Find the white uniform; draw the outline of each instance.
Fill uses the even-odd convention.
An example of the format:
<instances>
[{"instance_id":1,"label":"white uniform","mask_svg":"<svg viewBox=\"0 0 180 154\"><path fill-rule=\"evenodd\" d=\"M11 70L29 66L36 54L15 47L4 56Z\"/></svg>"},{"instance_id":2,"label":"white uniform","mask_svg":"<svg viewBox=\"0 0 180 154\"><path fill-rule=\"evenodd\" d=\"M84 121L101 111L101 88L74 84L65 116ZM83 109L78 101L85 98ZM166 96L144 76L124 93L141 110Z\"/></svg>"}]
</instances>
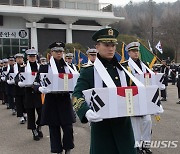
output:
<instances>
[{"instance_id":1,"label":"white uniform","mask_svg":"<svg viewBox=\"0 0 180 154\"><path fill-rule=\"evenodd\" d=\"M145 115L147 116L131 117L131 120L134 133L134 138L135 136L136 145L135 145L137 148L139 143L140 145L140 141L144 141L149 142L151 141L151 136L152 124L151 115ZM137 65L133 63L132 65L131 61L132 63L132 59L130 57L129 60L128 64L132 72L133 75L135 72L134 66L136 65L138 67ZM142 69L142 73L146 73L146 70L142 64L142 62L140 61Z\"/></svg>"}]
</instances>

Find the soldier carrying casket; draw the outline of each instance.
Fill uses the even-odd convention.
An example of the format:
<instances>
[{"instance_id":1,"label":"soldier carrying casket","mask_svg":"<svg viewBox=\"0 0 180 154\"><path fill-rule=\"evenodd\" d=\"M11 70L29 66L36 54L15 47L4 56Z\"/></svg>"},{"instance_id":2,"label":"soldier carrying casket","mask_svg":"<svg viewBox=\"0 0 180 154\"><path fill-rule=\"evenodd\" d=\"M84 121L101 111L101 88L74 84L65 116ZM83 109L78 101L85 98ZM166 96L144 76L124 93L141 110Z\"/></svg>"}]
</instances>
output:
<instances>
[{"instance_id":1,"label":"soldier carrying casket","mask_svg":"<svg viewBox=\"0 0 180 154\"><path fill-rule=\"evenodd\" d=\"M49 126L50 138L51 152L54 153L62 153L64 149L65 150L65 154L70 154L71 149L75 148L74 147L73 126L72 124L75 122L75 119L69 92L67 91L58 91L58 90L54 92L47 88L47 84L52 84L53 81L50 82L46 74L46 79L43 79L44 83L43 82L43 86L41 85L42 79L40 79L42 73L46 73L51 74L50 70L54 70L55 69L57 71L55 75L57 74L57 75L66 73L70 72L70 70L65 62L63 58L63 53L65 46L66 45L62 42L53 42L49 47L51 51L52 56L50 60L50 63L46 65L41 65L37 76L34 84L36 85L36 89L45 94L45 99L42 112L42 119L41 121L42 125L47 125ZM54 85L59 85L55 81ZM61 130L62 128L63 133L62 135Z\"/></svg>"},{"instance_id":2,"label":"soldier carrying casket","mask_svg":"<svg viewBox=\"0 0 180 154\"><path fill-rule=\"evenodd\" d=\"M73 105L82 123L91 122L91 141L90 154L116 154L120 153L125 154L135 154L136 152L134 147L135 141L134 143L134 138L130 117L120 117L105 119L101 119L98 115L88 104L85 100L84 96L82 91L90 89L95 87L95 85L100 83L102 87L107 87L108 82L106 85L104 82L97 82L94 73L94 65L88 65L81 69L80 76L78 79L77 84L74 90L73 95ZM96 48L98 52L97 57L95 63L98 59L98 63L102 66L99 70L103 70L107 72L108 77L113 85L113 86L117 87L121 87L121 86L124 81L120 78L118 71L123 73L122 68L115 57L115 53L117 41L117 37L119 33L117 30L110 28L106 28L98 31L94 34L92 38L96 43ZM102 105L94 106L97 110L104 104L100 101L99 101ZM107 76L103 77L107 79ZM129 84L128 80L126 84ZM114 103L113 101L109 103ZM94 93L96 96L95 92Z\"/></svg>"},{"instance_id":3,"label":"soldier carrying casket","mask_svg":"<svg viewBox=\"0 0 180 154\"><path fill-rule=\"evenodd\" d=\"M41 98L41 94L40 92L36 92L33 88L33 81L30 80L32 80L39 69L39 65L37 62L37 51L34 49L28 49L30 50L26 50L27 58L27 63L24 69L24 71L22 68L20 69L25 72L19 72L19 79L18 86L23 87L25 87L25 102L24 106L26 110L28 119L27 124L27 128L32 130L33 135L33 139L36 141L41 140L39 139L43 137L43 134L41 130L41 123L40 125L41 117L42 105ZM36 117L35 110L37 113L37 119L36 121ZM26 76L24 75L29 74ZM30 77L32 78L27 78ZM30 81L28 81L29 79Z\"/></svg>"}]
</instances>

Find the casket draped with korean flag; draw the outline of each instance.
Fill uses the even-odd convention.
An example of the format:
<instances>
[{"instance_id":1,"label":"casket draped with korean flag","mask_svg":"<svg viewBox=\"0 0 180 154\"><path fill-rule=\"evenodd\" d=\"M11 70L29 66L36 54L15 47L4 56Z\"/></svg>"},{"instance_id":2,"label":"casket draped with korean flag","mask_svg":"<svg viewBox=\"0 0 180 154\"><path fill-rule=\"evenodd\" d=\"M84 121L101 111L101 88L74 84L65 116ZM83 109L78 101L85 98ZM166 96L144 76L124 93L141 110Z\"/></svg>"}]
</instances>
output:
<instances>
[{"instance_id":1,"label":"casket draped with korean flag","mask_svg":"<svg viewBox=\"0 0 180 154\"><path fill-rule=\"evenodd\" d=\"M162 73L155 73L150 69L142 62L140 62L142 67L142 70L138 67L136 63L130 58L129 57L128 63L131 69L131 70L135 70L133 71L132 72L135 77L146 86L149 85L156 85L160 88L158 89L165 89L165 85L163 84L164 78L164 74ZM144 72L148 72L149 73L144 73Z\"/></svg>"},{"instance_id":2,"label":"casket draped with korean flag","mask_svg":"<svg viewBox=\"0 0 180 154\"><path fill-rule=\"evenodd\" d=\"M48 69L48 73L40 73L40 78L41 86L47 87L49 91L54 92L63 92L74 91L74 88L76 84L77 80L79 76L79 73L73 70L69 65L65 66L64 67L66 73L58 73L58 71L53 57L51 57L50 61L50 65Z\"/></svg>"},{"instance_id":3,"label":"casket draped with korean flag","mask_svg":"<svg viewBox=\"0 0 180 154\"><path fill-rule=\"evenodd\" d=\"M102 66L100 61L97 58L94 64L94 76L95 80L99 79L98 80L98 81L99 82L95 81L95 88L84 90L83 92L86 101L92 110L98 114L102 119L131 116L139 116L152 114L156 114L158 113L160 108L158 102L159 104L159 95L158 86L156 85L151 85L145 86L131 74L123 67L122 67L124 71L122 71L118 70L119 76L121 80L121 86L123 87L116 87L106 69ZM137 86L127 86L127 85L124 81L126 80L125 73L129 76L136 85ZM102 81L108 86L106 87L101 87L97 84L102 82Z\"/></svg>"},{"instance_id":4,"label":"casket draped with korean flag","mask_svg":"<svg viewBox=\"0 0 180 154\"><path fill-rule=\"evenodd\" d=\"M37 72L22 72L20 73L19 74L19 78L20 80L26 87L31 86L32 86L37 74Z\"/></svg>"},{"instance_id":5,"label":"casket draped with korean flag","mask_svg":"<svg viewBox=\"0 0 180 154\"><path fill-rule=\"evenodd\" d=\"M76 84L77 80L79 76L78 74L64 73L55 74L51 73L40 73L41 86L47 87L51 92L69 91L73 91Z\"/></svg>"},{"instance_id":6,"label":"casket draped with korean flag","mask_svg":"<svg viewBox=\"0 0 180 154\"><path fill-rule=\"evenodd\" d=\"M144 88L138 88L137 86L133 86L131 87L127 87L107 88L95 88L88 90L83 91L83 93L87 102L91 107L91 109L97 113L103 119L120 117L131 116L139 116L151 114L157 114L159 110L159 106L157 105L158 97L157 90L157 86L152 86ZM140 92L144 95L143 98Z\"/></svg>"},{"instance_id":7,"label":"casket draped with korean flag","mask_svg":"<svg viewBox=\"0 0 180 154\"><path fill-rule=\"evenodd\" d=\"M15 83L14 79L17 74L18 73L9 73L8 82L8 84L15 84Z\"/></svg>"},{"instance_id":8,"label":"casket draped with korean flag","mask_svg":"<svg viewBox=\"0 0 180 154\"><path fill-rule=\"evenodd\" d=\"M165 87L163 83L162 83L164 79L164 74L162 73L156 73L152 72L154 73L150 73L138 74L137 73L133 75L146 86L149 85L157 85L160 89L164 89Z\"/></svg>"}]
</instances>

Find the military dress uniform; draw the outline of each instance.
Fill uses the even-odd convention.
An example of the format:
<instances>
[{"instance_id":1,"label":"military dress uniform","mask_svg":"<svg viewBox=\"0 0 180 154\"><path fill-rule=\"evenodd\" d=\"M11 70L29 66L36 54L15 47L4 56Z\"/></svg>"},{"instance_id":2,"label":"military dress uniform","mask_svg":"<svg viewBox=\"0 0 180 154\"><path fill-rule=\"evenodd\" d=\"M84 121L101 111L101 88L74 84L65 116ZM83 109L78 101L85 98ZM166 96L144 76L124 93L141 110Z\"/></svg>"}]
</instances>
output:
<instances>
[{"instance_id":1,"label":"military dress uniform","mask_svg":"<svg viewBox=\"0 0 180 154\"><path fill-rule=\"evenodd\" d=\"M142 142L143 140L144 146L140 147L138 146L140 145L135 145L137 148L137 153L139 154L143 154L144 152L142 151L145 151L145 153L150 154L152 153L150 149L150 148L145 146L147 143L150 144L151 140L152 124L151 115L147 115L143 116L139 116L131 117L132 124L135 138L135 141L139 143L140 144L141 140ZM135 66L136 64L137 66L143 73L149 73L147 69L144 67L143 67L142 63L139 58L135 60L132 59L131 56L130 57L126 64L129 71L134 75L137 73L138 73L134 68L133 64L132 64L129 62L133 61ZM140 42L131 42L126 46L126 50L129 52L134 52L131 50L139 51Z\"/></svg>"},{"instance_id":2,"label":"military dress uniform","mask_svg":"<svg viewBox=\"0 0 180 154\"><path fill-rule=\"evenodd\" d=\"M44 137L43 136L41 129L41 123L40 125L41 118L42 106L41 97L41 93L34 90L33 85L31 86L33 87L27 87L20 81L19 80L18 85L21 87L25 87L25 99L24 106L26 110L27 114L27 129L31 129L33 134L33 139L37 141L41 139L40 138ZM38 65L36 61L34 62L30 62L29 60L30 67L32 72L38 72ZM30 49L26 51L26 54L29 56L35 56L37 55L37 51L33 49ZM37 114L37 119L36 117L35 110Z\"/></svg>"},{"instance_id":3,"label":"military dress uniform","mask_svg":"<svg viewBox=\"0 0 180 154\"><path fill-rule=\"evenodd\" d=\"M0 66L1 64L0 69L0 99L2 102L2 104L5 104L3 100L3 80L2 82L1 77L3 69L3 62L4 61L0 60Z\"/></svg>"},{"instance_id":4,"label":"military dress uniform","mask_svg":"<svg viewBox=\"0 0 180 154\"><path fill-rule=\"evenodd\" d=\"M171 73L172 85L175 85L176 79L177 66L175 64L171 64L170 67Z\"/></svg>"},{"instance_id":5,"label":"military dress uniform","mask_svg":"<svg viewBox=\"0 0 180 154\"><path fill-rule=\"evenodd\" d=\"M180 66L178 66L177 71L178 72L177 79L177 86L178 92L178 96L179 102L178 100L177 104L180 104Z\"/></svg>"},{"instance_id":6,"label":"military dress uniform","mask_svg":"<svg viewBox=\"0 0 180 154\"><path fill-rule=\"evenodd\" d=\"M164 77L163 84L165 85L165 89L163 90L161 90L161 98L162 96L161 101L166 101L167 99L167 93L166 89L168 88L166 88L168 85L168 80L169 68L166 67L168 66L162 65L160 68L160 73L164 73Z\"/></svg>"},{"instance_id":7,"label":"military dress uniform","mask_svg":"<svg viewBox=\"0 0 180 154\"><path fill-rule=\"evenodd\" d=\"M13 84L8 84L7 82L7 91L8 101L9 107L12 111L12 115L16 115L16 108L14 99L15 93L15 85ZM9 78L9 73L14 73L14 64L10 65L9 64L10 69L6 77L6 82ZM14 57L12 56L10 56L9 59L9 61L15 61Z\"/></svg>"},{"instance_id":8,"label":"military dress uniform","mask_svg":"<svg viewBox=\"0 0 180 154\"><path fill-rule=\"evenodd\" d=\"M3 73L6 72L7 72L8 68L7 63L8 65L8 59L3 59L4 65L3 69L2 70L2 75L1 79L2 81L3 87L2 91L3 89L4 101L5 105L6 103L7 109L10 109L8 101L8 85L6 81L7 79L7 74Z\"/></svg>"},{"instance_id":9,"label":"military dress uniform","mask_svg":"<svg viewBox=\"0 0 180 154\"><path fill-rule=\"evenodd\" d=\"M45 95L45 99L42 111L42 115L41 124L44 125L48 125L49 127L50 139L51 152L54 153L60 153L64 150L65 150L65 154L70 154L70 150L74 148L73 126L72 124L75 122L75 118L69 92L59 92L55 93L47 92L47 93L43 90L42 91L42 87L38 87L40 86L40 81L38 77L40 73L48 73L48 67L57 67L58 73L65 73L65 68L63 67L67 66L65 62L62 57L60 60L58 60L54 58L54 59L56 66L50 66L50 64L45 65L41 65L39 70L38 75L35 81L39 90L43 93L46 93ZM49 47L51 50L51 52L55 52L64 51L65 44L62 42L53 42ZM61 130L61 128L63 132L63 136ZM46 89L44 86L43 89Z\"/></svg>"},{"instance_id":10,"label":"military dress uniform","mask_svg":"<svg viewBox=\"0 0 180 154\"><path fill-rule=\"evenodd\" d=\"M135 154L136 152L134 146L134 136L132 128L131 123L130 117L118 117L120 118L103 119L102 121L96 122L91 121L91 139L90 154ZM83 68L82 68L80 72L80 76L77 81L73 94L73 105L82 123L87 123L88 121L87 113L90 111L90 107L85 100L84 96L82 92L84 90L94 88L95 84L94 79L94 66L92 65L88 65ZM106 69L117 87L121 86L121 82L116 67L121 68L115 56L112 60L108 61L107 60L103 58L98 54L97 56ZM116 30L109 28L105 29L103 29L97 32L93 35L93 40L97 42L100 41L100 42L109 43L116 43L116 37L118 36L118 32ZM102 87L106 87L105 83Z\"/></svg>"},{"instance_id":11,"label":"military dress uniform","mask_svg":"<svg viewBox=\"0 0 180 154\"><path fill-rule=\"evenodd\" d=\"M24 124L27 119L27 113L25 109L25 89L24 87L20 87L18 86L19 78L18 76L20 72L24 72L26 70L24 70L25 68L23 63L19 64L21 63L17 63L17 67L18 71L17 75L15 77L15 100L17 113L17 117L21 118L20 119L20 124ZM23 58L24 56L25 55L18 53L20 54L16 54L15 57L16 58L20 57Z\"/></svg>"}]
</instances>

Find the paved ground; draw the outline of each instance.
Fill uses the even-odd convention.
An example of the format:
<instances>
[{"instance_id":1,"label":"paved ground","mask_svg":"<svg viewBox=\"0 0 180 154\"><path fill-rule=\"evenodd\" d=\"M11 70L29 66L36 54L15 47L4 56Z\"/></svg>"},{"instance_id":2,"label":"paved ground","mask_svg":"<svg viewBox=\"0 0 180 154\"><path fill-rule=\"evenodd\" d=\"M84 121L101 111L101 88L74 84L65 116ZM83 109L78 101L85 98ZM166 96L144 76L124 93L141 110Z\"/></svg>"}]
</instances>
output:
<instances>
[{"instance_id":1,"label":"paved ground","mask_svg":"<svg viewBox=\"0 0 180 154\"><path fill-rule=\"evenodd\" d=\"M0 154L50 154L49 141L49 136L47 127L43 127L44 137L41 141L32 141L32 135L30 131L26 129L26 125L20 125L19 122L15 116L12 116L10 111L6 109L4 105L0 105ZM161 117L161 122L156 122L152 116L153 122L153 136L152 140L154 141L154 145L158 145L160 141L168 141L166 145L174 146L171 141L178 141L174 144L177 144L177 148L163 148L163 143L161 142L161 148L152 148L154 154L180 154L180 105L176 104L177 100L177 90L175 86L170 85L168 88L168 102L162 102L165 110ZM72 154L88 154L89 148L89 142L90 138L89 131L90 130L88 124L83 125L78 121L74 126L75 145L76 145L75 149L72 152Z\"/></svg>"}]
</instances>

